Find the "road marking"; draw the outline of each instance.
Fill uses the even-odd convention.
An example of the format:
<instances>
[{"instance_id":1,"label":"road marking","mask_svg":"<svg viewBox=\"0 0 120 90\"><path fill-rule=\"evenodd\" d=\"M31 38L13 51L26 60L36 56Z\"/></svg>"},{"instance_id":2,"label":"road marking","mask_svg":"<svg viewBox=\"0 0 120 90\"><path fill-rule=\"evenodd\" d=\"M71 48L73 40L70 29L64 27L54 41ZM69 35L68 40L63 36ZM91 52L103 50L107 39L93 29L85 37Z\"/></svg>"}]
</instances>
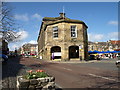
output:
<instances>
[{"instance_id":1,"label":"road marking","mask_svg":"<svg viewBox=\"0 0 120 90\"><path fill-rule=\"evenodd\" d=\"M69 71L71 71L73 70L66 68L62 68Z\"/></svg>"},{"instance_id":2,"label":"road marking","mask_svg":"<svg viewBox=\"0 0 120 90\"><path fill-rule=\"evenodd\" d=\"M115 79L113 79L101 76L89 73L88 75L101 78L114 81L118 81Z\"/></svg>"}]
</instances>

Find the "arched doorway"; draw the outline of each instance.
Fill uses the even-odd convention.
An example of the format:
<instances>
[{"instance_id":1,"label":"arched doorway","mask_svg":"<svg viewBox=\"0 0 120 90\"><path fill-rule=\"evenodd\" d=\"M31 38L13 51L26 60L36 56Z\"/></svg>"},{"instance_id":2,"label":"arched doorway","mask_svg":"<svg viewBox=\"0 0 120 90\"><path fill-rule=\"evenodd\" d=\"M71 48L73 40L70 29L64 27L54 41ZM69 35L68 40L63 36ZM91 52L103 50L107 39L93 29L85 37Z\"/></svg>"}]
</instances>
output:
<instances>
[{"instance_id":1,"label":"arched doorway","mask_svg":"<svg viewBox=\"0 0 120 90\"><path fill-rule=\"evenodd\" d=\"M51 49L51 58L52 60L54 56L54 59L61 59L61 47L57 46L53 46Z\"/></svg>"},{"instance_id":2,"label":"arched doorway","mask_svg":"<svg viewBox=\"0 0 120 90\"><path fill-rule=\"evenodd\" d=\"M79 58L79 47L77 46L70 46L69 49L69 59L74 58Z\"/></svg>"}]
</instances>

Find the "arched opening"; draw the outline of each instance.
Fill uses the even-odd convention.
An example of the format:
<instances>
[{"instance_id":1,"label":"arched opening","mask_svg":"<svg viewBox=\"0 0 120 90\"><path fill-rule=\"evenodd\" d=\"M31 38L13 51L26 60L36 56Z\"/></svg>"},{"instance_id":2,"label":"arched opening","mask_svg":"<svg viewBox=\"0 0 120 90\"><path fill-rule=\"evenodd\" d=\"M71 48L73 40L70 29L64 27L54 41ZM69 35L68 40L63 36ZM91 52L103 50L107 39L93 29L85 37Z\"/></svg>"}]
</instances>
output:
<instances>
[{"instance_id":1,"label":"arched opening","mask_svg":"<svg viewBox=\"0 0 120 90\"><path fill-rule=\"evenodd\" d=\"M61 47L57 46L53 46L51 49L51 58L52 60L57 59L61 59Z\"/></svg>"},{"instance_id":2,"label":"arched opening","mask_svg":"<svg viewBox=\"0 0 120 90\"><path fill-rule=\"evenodd\" d=\"M74 58L79 58L79 47L77 46L70 46L69 49L69 59Z\"/></svg>"}]
</instances>

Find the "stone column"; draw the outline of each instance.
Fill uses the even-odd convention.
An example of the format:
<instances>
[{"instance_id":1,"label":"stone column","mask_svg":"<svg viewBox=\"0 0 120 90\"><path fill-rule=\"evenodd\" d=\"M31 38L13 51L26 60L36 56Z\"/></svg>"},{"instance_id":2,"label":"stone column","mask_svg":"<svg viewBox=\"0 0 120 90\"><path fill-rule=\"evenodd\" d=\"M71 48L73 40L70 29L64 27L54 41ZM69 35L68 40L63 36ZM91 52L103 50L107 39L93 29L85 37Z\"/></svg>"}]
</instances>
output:
<instances>
[{"instance_id":1,"label":"stone column","mask_svg":"<svg viewBox=\"0 0 120 90\"><path fill-rule=\"evenodd\" d=\"M51 48L49 46L47 49L47 60L51 60Z\"/></svg>"},{"instance_id":2,"label":"stone column","mask_svg":"<svg viewBox=\"0 0 120 90\"><path fill-rule=\"evenodd\" d=\"M83 50L79 49L79 58L81 62L82 60L82 51Z\"/></svg>"},{"instance_id":3,"label":"stone column","mask_svg":"<svg viewBox=\"0 0 120 90\"><path fill-rule=\"evenodd\" d=\"M81 52L82 60L84 60L84 50L82 48Z\"/></svg>"},{"instance_id":4,"label":"stone column","mask_svg":"<svg viewBox=\"0 0 120 90\"><path fill-rule=\"evenodd\" d=\"M68 47L66 46L65 46L61 48L61 60L64 61L68 61L69 60L68 56L69 57Z\"/></svg>"}]
</instances>

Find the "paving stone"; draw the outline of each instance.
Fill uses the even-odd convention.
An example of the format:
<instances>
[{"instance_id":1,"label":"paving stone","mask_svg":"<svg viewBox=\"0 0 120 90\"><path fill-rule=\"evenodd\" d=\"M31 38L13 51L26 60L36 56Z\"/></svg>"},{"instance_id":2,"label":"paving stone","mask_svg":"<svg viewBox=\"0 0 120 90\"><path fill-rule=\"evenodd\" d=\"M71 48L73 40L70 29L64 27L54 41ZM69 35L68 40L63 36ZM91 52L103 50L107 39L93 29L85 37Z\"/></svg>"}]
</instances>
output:
<instances>
[{"instance_id":1,"label":"paving stone","mask_svg":"<svg viewBox=\"0 0 120 90\"><path fill-rule=\"evenodd\" d=\"M35 86L34 85L30 85L28 90L35 90Z\"/></svg>"},{"instance_id":2,"label":"paving stone","mask_svg":"<svg viewBox=\"0 0 120 90\"><path fill-rule=\"evenodd\" d=\"M30 84L35 85L39 83L37 79L31 79L30 82Z\"/></svg>"},{"instance_id":3,"label":"paving stone","mask_svg":"<svg viewBox=\"0 0 120 90\"><path fill-rule=\"evenodd\" d=\"M46 82L46 79L44 78L38 78L37 80L41 82Z\"/></svg>"},{"instance_id":4,"label":"paving stone","mask_svg":"<svg viewBox=\"0 0 120 90\"><path fill-rule=\"evenodd\" d=\"M20 77L19 79L20 87L27 88L29 85L30 81L26 79L24 79Z\"/></svg>"},{"instance_id":5,"label":"paving stone","mask_svg":"<svg viewBox=\"0 0 120 90\"><path fill-rule=\"evenodd\" d=\"M55 81L55 77L50 77L50 82L51 82Z\"/></svg>"}]
</instances>

